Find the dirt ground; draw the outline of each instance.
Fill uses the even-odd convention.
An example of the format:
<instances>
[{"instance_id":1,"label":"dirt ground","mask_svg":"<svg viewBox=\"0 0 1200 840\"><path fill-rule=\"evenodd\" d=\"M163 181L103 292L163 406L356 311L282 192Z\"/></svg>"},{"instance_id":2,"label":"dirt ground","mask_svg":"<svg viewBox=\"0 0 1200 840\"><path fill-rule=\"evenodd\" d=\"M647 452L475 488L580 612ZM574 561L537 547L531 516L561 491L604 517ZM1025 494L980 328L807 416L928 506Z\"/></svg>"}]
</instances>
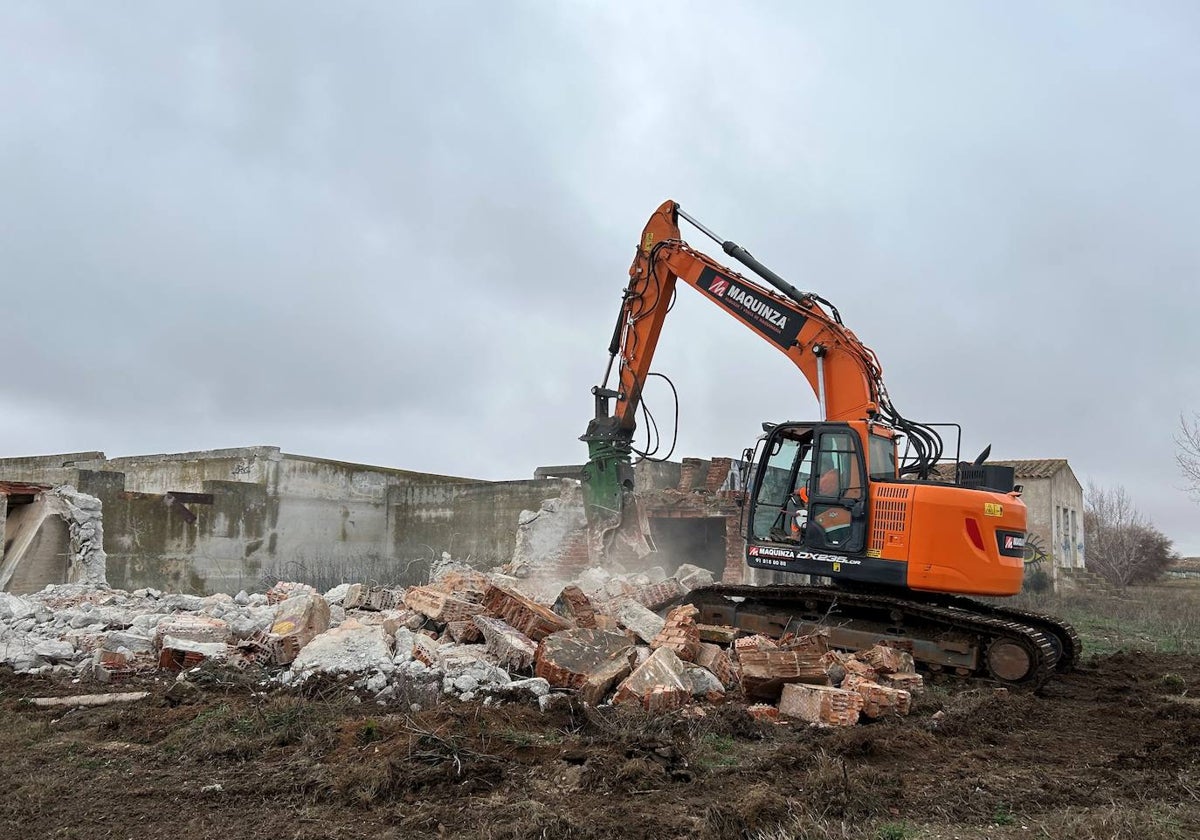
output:
<instances>
[{"instance_id":1,"label":"dirt ground","mask_svg":"<svg viewBox=\"0 0 1200 840\"><path fill-rule=\"evenodd\" d=\"M169 679L119 687L150 689L153 696L137 703L89 709L36 710L22 698L94 691L94 687L0 673L0 835L16 838L473 838L775 838L1196 837L1200 832L1200 656L1119 653L1093 660L1034 694L997 692L987 685L953 682L931 686L911 716L837 731L758 723L737 706L709 707L704 718L662 717L565 707L543 715L536 707L457 704L413 714L361 701L334 685L311 686L304 697L258 686L251 675L205 673L197 690L168 698Z\"/></svg>"}]
</instances>

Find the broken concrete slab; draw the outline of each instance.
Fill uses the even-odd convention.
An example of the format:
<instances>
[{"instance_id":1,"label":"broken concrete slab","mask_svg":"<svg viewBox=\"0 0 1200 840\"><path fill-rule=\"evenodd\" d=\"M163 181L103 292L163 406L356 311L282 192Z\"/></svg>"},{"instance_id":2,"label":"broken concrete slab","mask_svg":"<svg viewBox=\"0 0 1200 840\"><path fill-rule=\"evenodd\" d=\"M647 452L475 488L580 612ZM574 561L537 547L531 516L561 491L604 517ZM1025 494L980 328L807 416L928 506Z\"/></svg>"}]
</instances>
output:
<instances>
[{"instance_id":1,"label":"broken concrete slab","mask_svg":"<svg viewBox=\"0 0 1200 840\"><path fill-rule=\"evenodd\" d=\"M546 679L553 687L576 689L582 688L588 677L603 665L618 655L626 655L630 648L629 640L622 634L594 629L578 628L564 631L545 637L539 645L535 660L535 675Z\"/></svg>"},{"instance_id":2,"label":"broken concrete slab","mask_svg":"<svg viewBox=\"0 0 1200 840\"><path fill-rule=\"evenodd\" d=\"M635 669L619 686L614 697L614 703L639 705L647 711L659 712L681 707L692 699L692 686L690 681L685 681L684 664L672 649L664 647L654 651L646 661Z\"/></svg>"},{"instance_id":3,"label":"broken concrete slab","mask_svg":"<svg viewBox=\"0 0 1200 840\"><path fill-rule=\"evenodd\" d=\"M652 642L664 628L666 623L663 618L636 601L626 600L616 605L614 613L619 625L631 631L639 638L648 644Z\"/></svg>"},{"instance_id":4,"label":"broken concrete slab","mask_svg":"<svg viewBox=\"0 0 1200 840\"><path fill-rule=\"evenodd\" d=\"M75 660L77 654L75 646L68 641L45 640L34 644L33 651L35 655L52 662L70 662Z\"/></svg>"},{"instance_id":5,"label":"broken concrete slab","mask_svg":"<svg viewBox=\"0 0 1200 840\"><path fill-rule=\"evenodd\" d=\"M55 707L98 706L127 702L133 702L144 699L151 694L147 691L78 695L59 697L32 698L29 702L36 706L46 708Z\"/></svg>"},{"instance_id":6,"label":"broken concrete slab","mask_svg":"<svg viewBox=\"0 0 1200 840\"><path fill-rule=\"evenodd\" d=\"M589 597L605 596L606 592L606 584L612 576L607 570L597 567L593 567L583 571L577 578L576 583Z\"/></svg>"},{"instance_id":7,"label":"broken concrete slab","mask_svg":"<svg viewBox=\"0 0 1200 840\"><path fill-rule=\"evenodd\" d=\"M537 650L537 644L526 635L502 620L482 615L478 615L473 618L473 622L484 638L487 650L495 659L498 665L511 671L525 671L532 667Z\"/></svg>"},{"instance_id":8,"label":"broken concrete slab","mask_svg":"<svg viewBox=\"0 0 1200 840\"><path fill-rule=\"evenodd\" d=\"M704 586L712 586L715 582L715 577L709 570L690 564L684 563L676 570L675 576L685 593Z\"/></svg>"},{"instance_id":9,"label":"broken concrete slab","mask_svg":"<svg viewBox=\"0 0 1200 840\"><path fill-rule=\"evenodd\" d=\"M780 715L817 724L832 726L850 726L857 723L863 703L862 696L856 692L828 686L801 684L784 685L779 703Z\"/></svg>"},{"instance_id":10,"label":"broken concrete slab","mask_svg":"<svg viewBox=\"0 0 1200 840\"><path fill-rule=\"evenodd\" d=\"M727 625L713 625L697 623L697 627L701 642L711 642L728 645L733 643L740 636L740 631L735 627Z\"/></svg>"},{"instance_id":11,"label":"broken concrete slab","mask_svg":"<svg viewBox=\"0 0 1200 840\"><path fill-rule=\"evenodd\" d=\"M329 629L330 621L330 606L322 596L313 594L300 594L283 601L279 606L277 616L269 631L270 647L276 664L285 665L291 663L302 648L311 642L315 637Z\"/></svg>"},{"instance_id":12,"label":"broken concrete slab","mask_svg":"<svg viewBox=\"0 0 1200 840\"><path fill-rule=\"evenodd\" d=\"M626 648L615 653L607 661L602 663L589 674L580 690L580 699L590 705L600 705L617 685L632 673L633 667L631 661L630 650Z\"/></svg>"},{"instance_id":13,"label":"broken concrete slab","mask_svg":"<svg viewBox=\"0 0 1200 840\"><path fill-rule=\"evenodd\" d=\"M344 674L363 673L372 670L388 672L393 668L390 636L379 625L364 625L350 618L341 625L318 636L302 649L292 664L290 671L292 680L303 679L314 673Z\"/></svg>"},{"instance_id":14,"label":"broken concrete slab","mask_svg":"<svg viewBox=\"0 0 1200 840\"><path fill-rule=\"evenodd\" d=\"M710 671L698 665L690 663L685 663L684 677L686 682L690 683L693 697L702 698L714 703L723 701L725 697L725 688L721 680Z\"/></svg>"}]
</instances>

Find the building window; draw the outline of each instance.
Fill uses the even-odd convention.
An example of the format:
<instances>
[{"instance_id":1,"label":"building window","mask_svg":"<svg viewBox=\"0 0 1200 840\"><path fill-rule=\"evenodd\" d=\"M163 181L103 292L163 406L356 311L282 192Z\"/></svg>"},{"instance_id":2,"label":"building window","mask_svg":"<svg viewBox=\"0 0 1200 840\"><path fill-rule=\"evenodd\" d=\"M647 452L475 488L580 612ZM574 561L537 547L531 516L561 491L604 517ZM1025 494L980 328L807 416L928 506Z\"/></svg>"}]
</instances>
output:
<instances>
[{"instance_id":1,"label":"building window","mask_svg":"<svg viewBox=\"0 0 1200 840\"><path fill-rule=\"evenodd\" d=\"M1072 558L1072 566L1079 566L1079 553L1077 523L1077 513L1073 508L1070 512L1070 535Z\"/></svg>"}]
</instances>

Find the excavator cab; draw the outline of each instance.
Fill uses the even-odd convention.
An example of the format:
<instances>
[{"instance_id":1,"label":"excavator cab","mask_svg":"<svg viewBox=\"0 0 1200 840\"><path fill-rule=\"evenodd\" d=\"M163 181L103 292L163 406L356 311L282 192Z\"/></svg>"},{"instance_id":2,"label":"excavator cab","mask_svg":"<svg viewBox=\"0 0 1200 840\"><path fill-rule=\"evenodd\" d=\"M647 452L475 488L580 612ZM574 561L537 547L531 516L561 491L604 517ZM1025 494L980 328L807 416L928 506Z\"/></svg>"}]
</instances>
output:
<instances>
[{"instance_id":1,"label":"excavator cab","mask_svg":"<svg viewBox=\"0 0 1200 840\"><path fill-rule=\"evenodd\" d=\"M774 426L767 436L753 484L748 539L750 565L794 571L794 564L817 566L808 573L827 574L834 563L840 566L844 555L858 555L865 551L868 531L868 464L858 431L849 423L787 423ZM894 475L894 456L889 460Z\"/></svg>"}]
</instances>

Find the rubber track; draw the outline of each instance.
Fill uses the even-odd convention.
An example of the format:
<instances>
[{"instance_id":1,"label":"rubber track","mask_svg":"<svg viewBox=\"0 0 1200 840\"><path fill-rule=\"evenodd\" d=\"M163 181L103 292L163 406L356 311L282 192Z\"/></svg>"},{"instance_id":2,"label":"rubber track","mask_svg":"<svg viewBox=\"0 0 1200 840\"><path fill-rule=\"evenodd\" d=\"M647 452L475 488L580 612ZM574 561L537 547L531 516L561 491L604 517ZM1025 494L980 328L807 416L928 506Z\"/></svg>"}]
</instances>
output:
<instances>
[{"instance_id":1,"label":"rubber track","mask_svg":"<svg viewBox=\"0 0 1200 840\"><path fill-rule=\"evenodd\" d=\"M772 606L786 612L795 611L783 605L801 600L817 600L831 606L835 601L839 608L857 607L867 610L896 609L906 617L982 637L980 670L986 671L986 651L991 642L1003 637L1021 639L1035 653L1036 659L1031 675L1015 684L1037 688L1050 677L1056 667L1058 656L1055 646L1045 632L999 615L982 614L973 608L977 603L965 598L973 607L967 609L908 599L877 593L871 593L821 586L783 586L717 585L691 591L685 599L686 603L704 602L708 596L745 598L745 605Z\"/></svg>"},{"instance_id":2,"label":"rubber track","mask_svg":"<svg viewBox=\"0 0 1200 840\"><path fill-rule=\"evenodd\" d=\"M1055 669L1060 672L1070 671L1078 661L1082 650L1082 643L1074 627L1062 620L1052 615L981 602L964 596L937 596L937 603L950 605L960 609L970 610L997 617L1003 617L1019 621L1043 632L1048 632L1060 640L1062 649Z\"/></svg>"}]
</instances>

